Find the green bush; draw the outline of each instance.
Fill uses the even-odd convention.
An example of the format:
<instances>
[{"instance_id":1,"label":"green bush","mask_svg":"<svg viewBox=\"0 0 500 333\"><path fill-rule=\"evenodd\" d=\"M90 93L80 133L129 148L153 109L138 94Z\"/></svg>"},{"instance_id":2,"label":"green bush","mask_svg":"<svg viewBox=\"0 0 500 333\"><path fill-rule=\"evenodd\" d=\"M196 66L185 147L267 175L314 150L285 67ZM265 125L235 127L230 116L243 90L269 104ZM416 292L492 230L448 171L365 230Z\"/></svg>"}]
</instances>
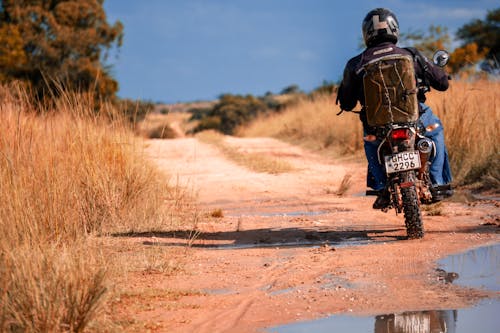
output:
<instances>
[{"instance_id":1,"label":"green bush","mask_svg":"<svg viewBox=\"0 0 500 333\"><path fill-rule=\"evenodd\" d=\"M189 110L192 113L191 120L198 120L199 124L194 128L193 132L199 132L208 129L214 129L225 134L232 134L236 128L253 120L259 115L278 111L282 109L283 104L269 94L263 97L255 97L251 95L239 95L225 94L220 96L219 100L212 108L196 109Z\"/></svg>"}]
</instances>

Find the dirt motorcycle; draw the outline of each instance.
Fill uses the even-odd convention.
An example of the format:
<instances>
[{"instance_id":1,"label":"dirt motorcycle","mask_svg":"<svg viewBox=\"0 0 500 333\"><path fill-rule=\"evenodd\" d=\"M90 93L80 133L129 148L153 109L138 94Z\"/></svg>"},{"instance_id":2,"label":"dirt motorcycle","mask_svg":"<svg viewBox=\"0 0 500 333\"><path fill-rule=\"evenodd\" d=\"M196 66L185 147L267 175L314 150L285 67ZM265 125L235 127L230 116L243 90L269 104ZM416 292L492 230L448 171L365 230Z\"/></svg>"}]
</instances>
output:
<instances>
[{"instance_id":1,"label":"dirt motorcycle","mask_svg":"<svg viewBox=\"0 0 500 333\"><path fill-rule=\"evenodd\" d=\"M433 203L442 199L447 196L451 189L446 187L440 188L432 185L429 169L436 148L434 142L425 136L427 130L419 120L419 112L417 96L418 91L425 93L430 89L425 82L415 81L414 57L406 55L388 55L371 61L359 70L364 71L363 82L365 97L365 114L368 125L375 129L374 141L380 142L377 149L378 161L385 169L387 179L385 189L376 195L382 196L387 202L381 209L386 212L393 207L397 214L404 213L407 234L410 239L420 238L424 237L424 230L420 205ZM434 64L443 68L448 62L449 58L448 51L440 50L435 53L433 57ZM337 115L341 114L345 110L341 110ZM349 112L360 113L360 111L350 111Z\"/></svg>"},{"instance_id":2,"label":"dirt motorcycle","mask_svg":"<svg viewBox=\"0 0 500 333\"><path fill-rule=\"evenodd\" d=\"M385 194L389 199L388 205L381 210L386 211L393 207L397 214L404 213L405 222L408 238L412 239L424 237L424 230L420 205L435 202L437 194L433 188L429 172L430 162L435 152L435 146L432 140L424 136L426 129L418 120L418 115L408 118L407 114L399 118L393 113L378 118L379 122L376 128L376 138L381 142L378 147L378 154L379 162L385 169L387 177ZM449 57L447 51L437 51L432 60L438 66L443 67L447 64ZM402 100L415 93L414 89L427 89L417 84L407 91L407 96L401 96ZM403 84L405 71L403 67L400 74L396 69L399 84ZM391 89L384 88L389 95ZM407 79L414 81L414 77ZM378 70L384 65L379 65Z\"/></svg>"}]
</instances>

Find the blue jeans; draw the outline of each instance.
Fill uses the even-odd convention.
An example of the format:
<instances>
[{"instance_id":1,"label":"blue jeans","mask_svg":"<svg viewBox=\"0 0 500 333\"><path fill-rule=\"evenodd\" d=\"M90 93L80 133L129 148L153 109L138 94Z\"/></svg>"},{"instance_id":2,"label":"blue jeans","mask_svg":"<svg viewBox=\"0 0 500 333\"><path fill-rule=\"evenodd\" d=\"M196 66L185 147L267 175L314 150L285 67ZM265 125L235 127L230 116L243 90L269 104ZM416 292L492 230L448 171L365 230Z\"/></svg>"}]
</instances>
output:
<instances>
[{"instance_id":1,"label":"blue jeans","mask_svg":"<svg viewBox=\"0 0 500 333\"><path fill-rule=\"evenodd\" d=\"M431 181L433 185L442 185L451 183L452 179L451 170L449 162L448 153L444 141L444 133L442 124L438 117L432 112L431 108L423 103L420 103L423 112L419 119L428 130L424 135L434 142L436 149L435 156L431 159L430 172ZM384 189L386 181L386 174L383 166L379 163L378 158L377 150L381 140L369 141L364 140L364 148L368 163L367 186L375 190L380 190ZM438 123L438 126L432 126Z\"/></svg>"},{"instance_id":2,"label":"blue jeans","mask_svg":"<svg viewBox=\"0 0 500 333\"><path fill-rule=\"evenodd\" d=\"M429 161L431 162L430 169L430 176L433 185L442 185L451 183L452 178L447 149L444 140L444 130L440 119L432 112L431 108L423 103L420 103L423 112L420 117L420 120L427 129L425 133L425 136L434 142L436 149L435 156ZM434 124L438 124L437 128L432 129Z\"/></svg>"}]
</instances>

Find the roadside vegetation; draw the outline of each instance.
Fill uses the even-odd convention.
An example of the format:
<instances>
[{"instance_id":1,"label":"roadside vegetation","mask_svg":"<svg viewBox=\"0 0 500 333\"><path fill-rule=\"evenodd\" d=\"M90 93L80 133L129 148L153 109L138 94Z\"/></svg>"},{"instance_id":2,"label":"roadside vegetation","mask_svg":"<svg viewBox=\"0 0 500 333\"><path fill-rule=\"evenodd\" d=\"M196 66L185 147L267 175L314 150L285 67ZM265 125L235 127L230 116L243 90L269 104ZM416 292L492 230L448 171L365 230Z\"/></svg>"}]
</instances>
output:
<instances>
[{"instance_id":1,"label":"roadside vegetation","mask_svg":"<svg viewBox=\"0 0 500 333\"><path fill-rule=\"evenodd\" d=\"M474 188L500 191L500 150L497 143L500 123L500 81L479 80L477 81L451 81L449 90L444 93L432 92L429 96L428 103L441 119L445 130L445 136L450 156L454 178L454 182L458 185L468 185Z\"/></svg>"},{"instance_id":2,"label":"roadside vegetation","mask_svg":"<svg viewBox=\"0 0 500 333\"><path fill-rule=\"evenodd\" d=\"M342 156L358 152L362 147L362 128L357 115L346 113L338 118L335 114L340 111L335 104L335 98L329 94L318 94L313 97L303 98L294 105L286 109L281 113L259 118L247 126L238 128L236 133L241 136L270 136L301 145L312 150L328 150Z\"/></svg>"},{"instance_id":3,"label":"roadside vegetation","mask_svg":"<svg viewBox=\"0 0 500 333\"><path fill-rule=\"evenodd\" d=\"M259 116L278 112L287 106L296 102L302 94L295 90L286 93L278 96L269 93L261 97L256 97L252 95L241 96L243 95L222 94L214 105L201 108L193 108L188 111L192 114L190 121L196 121L197 125L193 128L192 133L196 133L206 130L215 130L228 135L232 135L237 127L249 123Z\"/></svg>"},{"instance_id":4,"label":"roadside vegetation","mask_svg":"<svg viewBox=\"0 0 500 333\"><path fill-rule=\"evenodd\" d=\"M473 188L492 189L500 190L500 156L497 142L500 120L500 82L485 80L451 81L451 88L443 93L434 91L428 95L428 103L443 122L446 141L448 148L456 185L469 185ZM357 115L348 112L336 117L340 109L335 103L335 95L324 94L311 98L306 98L278 114L260 117L252 123L237 130L239 136L270 136L294 143L298 143L308 148L334 154L338 157L356 154L362 155L362 135L361 124Z\"/></svg>"},{"instance_id":5,"label":"roadside vegetation","mask_svg":"<svg viewBox=\"0 0 500 333\"><path fill-rule=\"evenodd\" d=\"M80 332L90 325L99 313L112 277L108 268L114 266L103 252L100 235L115 233L162 230L178 222L176 212L181 210L184 203L181 191L168 185L165 177L144 159L143 143L134 136L127 121L113 109L103 106L100 113L94 113L93 96L63 93L51 109L41 109L21 88L0 86L0 115L2 122L0 137L0 284L0 331L59 332Z\"/></svg>"}]
</instances>

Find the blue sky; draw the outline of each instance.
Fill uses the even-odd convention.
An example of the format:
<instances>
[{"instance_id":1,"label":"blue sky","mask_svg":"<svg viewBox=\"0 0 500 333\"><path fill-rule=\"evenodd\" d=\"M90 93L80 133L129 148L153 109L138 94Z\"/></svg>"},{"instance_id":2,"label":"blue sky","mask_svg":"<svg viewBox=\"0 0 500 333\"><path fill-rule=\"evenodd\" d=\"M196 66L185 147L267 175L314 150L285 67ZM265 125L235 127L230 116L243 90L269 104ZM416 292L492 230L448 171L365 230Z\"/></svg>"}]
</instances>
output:
<instances>
[{"instance_id":1,"label":"blue sky","mask_svg":"<svg viewBox=\"0 0 500 333\"><path fill-rule=\"evenodd\" d=\"M112 73L120 84L119 97L170 103L214 99L222 93L262 95L269 91L276 93L294 83L307 92L318 86L325 80L335 81L340 80L346 60L360 52L361 22L368 11L376 7L390 8L398 17L401 31L416 30L426 30L431 24L447 26L451 33L474 18L484 18L487 10L499 7L498 0L451 0L429 1L386 0L382 1L356 0L335 1L329 0L105 0L104 5L110 23L120 20L124 25L124 38L123 45L117 54L110 57L107 62L113 65Z\"/></svg>"}]
</instances>

